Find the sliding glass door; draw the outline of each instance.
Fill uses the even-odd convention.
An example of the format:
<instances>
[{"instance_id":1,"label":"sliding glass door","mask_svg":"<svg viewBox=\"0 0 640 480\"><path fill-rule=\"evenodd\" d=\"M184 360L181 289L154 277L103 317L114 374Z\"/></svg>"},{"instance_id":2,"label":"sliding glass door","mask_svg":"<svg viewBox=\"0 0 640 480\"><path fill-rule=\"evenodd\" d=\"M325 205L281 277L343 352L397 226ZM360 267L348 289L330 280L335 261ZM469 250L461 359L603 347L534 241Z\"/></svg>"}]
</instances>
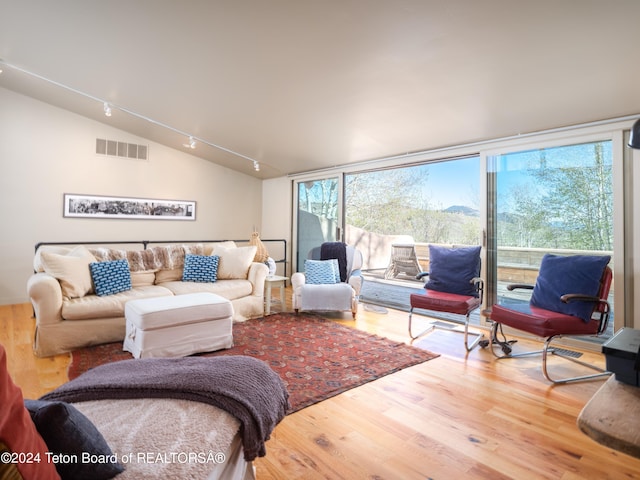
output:
<instances>
[{"instance_id":1,"label":"sliding glass door","mask_svg":"<svg viewBox=\"0 0 640 480\"><path fill-rule=\"evenodd\" d=\"M562 255L583 254L613 256L613 168L612 141L593 142L500 154L488 158L488 181L489 243L488 256L490 268L488 285L490 302L529 302L530 291L522 290L507 291L506 285L510 283L534 283L542 256L546 253ZM612 306L614 291L612 287L610 296Z\"/></svg>"},{"instance_id":2,"label":"sliding glass door","mask_svg":"<svg viewBox=\"0 0 640 480\"><path fill-rule=\"evenodd\" d=\"M480 163L478 155L369 171L345 174L345 225L347 240L365 253L365 270L383 270L388 266L393 243L414 243L419 260L426 266L428 243L467 245L480 245L481 232L480 219Z\"/></svg>"},{"instance_id":3,"label":"sliding glass door","mask_svg":"<svg viewBox=\"0 0 640 480\"><path fill-rule=\"evenodd\" d=\"M296 192L297 204L295 229L297 233L296 242L296 270L301 272L304 268L304 261L312 248L320 246L324 242L341 240L342 235L340 214L341 184L339 176L316 180L296 182Z\"/></svg>"}]
</instances>

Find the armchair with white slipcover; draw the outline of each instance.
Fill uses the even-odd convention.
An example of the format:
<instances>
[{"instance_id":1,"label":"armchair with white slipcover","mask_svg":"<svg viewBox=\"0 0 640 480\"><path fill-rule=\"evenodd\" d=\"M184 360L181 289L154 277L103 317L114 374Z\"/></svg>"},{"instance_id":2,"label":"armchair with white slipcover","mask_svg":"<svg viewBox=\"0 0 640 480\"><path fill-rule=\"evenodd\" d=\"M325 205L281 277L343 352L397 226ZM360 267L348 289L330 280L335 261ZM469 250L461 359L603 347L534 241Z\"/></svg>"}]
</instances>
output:
<instances>
[{"instance_id":1,"label":"armchair with white slipcover","mask_svg":"<svg viewBox=\"0 0 640 480\"><path fill-rule=\"evenodd\" d=\"M363 278L359 273L363 263L362 253L352 246L339 242L326 242L311 250L305 263L305 272L295 272L291 278L293 291L292 300L293 307L295 312L304 311L351 311L355 320Z\"/></svg>"}]
</instances>

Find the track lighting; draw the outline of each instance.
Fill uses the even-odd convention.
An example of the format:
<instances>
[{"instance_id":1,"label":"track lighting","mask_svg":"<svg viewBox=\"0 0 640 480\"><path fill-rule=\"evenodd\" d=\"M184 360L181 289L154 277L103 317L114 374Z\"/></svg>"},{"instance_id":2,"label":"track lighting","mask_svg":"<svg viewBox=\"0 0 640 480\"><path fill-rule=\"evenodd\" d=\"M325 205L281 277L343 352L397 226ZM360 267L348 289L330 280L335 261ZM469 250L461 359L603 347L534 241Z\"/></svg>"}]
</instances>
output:
<instances>
[{"instance_id":1,"label":"track lighting","mask_svg":"<svg viewBox=\"0 0 640 480\"><path fill-rule=\"evenodd\" d=\"M10 69L37 79L88 99L102 103L105 116L110 117L114 109L131 116L157 126L188 137L188 143L183 143L184 147L192 149L196 148L196 138L190 135L186 132L165 124L119 105L112 105L108 102L98 97L50 79L12 64L0 58L0 74L5 70ZM255 171L260 171L260 166L258 162L252 158L230 149L224 147L201 138L197 138L200 143L252 162Z\"/></svg>"},{"instance_id":2,"label":"track lighting","mask_svg":"<svg viewBox=\"0 0 640 480\"><path fill-rule=\"evenodd\" d=\"M196 145L196 142L193 136L189 136L188 141L189 142L182 145L186 147L188 148L195 149Z\"/></svg>"}]
</instances>

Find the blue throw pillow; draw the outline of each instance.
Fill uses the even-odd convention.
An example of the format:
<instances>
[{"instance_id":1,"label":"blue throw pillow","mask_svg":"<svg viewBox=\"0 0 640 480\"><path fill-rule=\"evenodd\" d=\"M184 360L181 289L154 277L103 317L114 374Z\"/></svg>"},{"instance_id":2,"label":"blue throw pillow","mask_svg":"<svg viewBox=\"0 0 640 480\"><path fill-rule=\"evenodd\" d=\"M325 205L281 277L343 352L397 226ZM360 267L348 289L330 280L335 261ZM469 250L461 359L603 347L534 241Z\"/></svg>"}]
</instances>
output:
<instances>
[{"instance_id":1,"label":"blue throw pillow","mask_svg":"<svg viewBox=\"0 0 640 480\"><path fill-rule=\"evenodd\" d=\"M217 275L219 263L219 255L206 256L208 255L185 254L185 258L183 276L182 280L186 282L213 283L217 281Z\"/></svg>"},{"instance_id":2,"label":"blue throw pillow","mask_svg":"<svg viewBox=\"0 0 640 480\"><path fill-rule=\"evenodd\" d=\"M91 421L71 404L57 401L25 400L24 405L29 412L38 432L45 442L50 452L61 455L75 456L78 461L56 463L56 468L62 479L74 479L89 478L99 480L109 479L124 471L123 466L119 463L102 435ZM90 462L91 458L101 459L95 463Z\"/></svg>"},{"instance_id":3,"label":"blue throw pillow","mask_svg":"<svg viewBox=\"0 0 640 480\"><path fill-rule=\"evenodd\" d=\"M307 284L331 284L340 283L339 269L337 260L334 259L330 260L313 260L307 259L305 262L305 280Z\"/></svg>"},{"instance_id":4,"label":"blue throw pillow","mask_svg":"<svg viewBox=\"0 0 640 480\"><path fill-rule=\"evenodd\" d=\"M96 293L99 296L106 296L132 289L131 278L128 261L124 259L119 260L99 262L93 262L89 264L90 270Z\"/></svg>"},{"instance_id":5,"label":"blue throw pillow","mask_svg":"<svg viewBox=\"0 0 640 480\"><path fill-rule=\"evenodd\" d=\"M546 254L542 259L537 280L530 301L531 305L545 309L579 317L586 322L590 321L595 305L591 302L576 301L568 303L561 302L560 297L565 294L581 294L593 296L597 296L600 289L600 283L605 268L610 261L611 256L597 256L585 255L561 256Z\"/></svg>"},{"instance_id":6,"label":"blue throw pillow","mask_svg":"<svg viewBox=\"0 0 640 480\"><path fill-rule=\"evenodd\" d=\"M481 246L453 248L433 245L429 245L429 279L424 288L443 292L471 296L479 296L475 287L471 282L472 278L479 277L481 265L480 256Z\"/></svg>"}]
</instances>

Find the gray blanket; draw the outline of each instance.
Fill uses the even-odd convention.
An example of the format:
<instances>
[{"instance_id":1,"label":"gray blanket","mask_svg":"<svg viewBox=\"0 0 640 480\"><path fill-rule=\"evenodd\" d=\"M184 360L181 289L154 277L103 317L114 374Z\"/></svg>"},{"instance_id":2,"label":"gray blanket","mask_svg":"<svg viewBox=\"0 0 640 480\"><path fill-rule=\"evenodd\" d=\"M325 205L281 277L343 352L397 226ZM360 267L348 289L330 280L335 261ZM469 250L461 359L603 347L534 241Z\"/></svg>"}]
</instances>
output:
<instances>
[{"instance_id":1,"label":"gray blanket","mask_svg":"<svg viewBox=\"0 0 640 480\"><path fill-rule=\"evenodd\" d=\"M245 460L249 461L266 454L265 444L274 428L284 417L289 407L288 393L280 377L263 361L247 356L219 356L215 357L158 358L127 360L111 363L94 368L45 395L40 399L73 402L110 399L153 398L172 398L204 402L225 410L241 422L240 431L242 436Z\"/></svg>"}]
</instances>

